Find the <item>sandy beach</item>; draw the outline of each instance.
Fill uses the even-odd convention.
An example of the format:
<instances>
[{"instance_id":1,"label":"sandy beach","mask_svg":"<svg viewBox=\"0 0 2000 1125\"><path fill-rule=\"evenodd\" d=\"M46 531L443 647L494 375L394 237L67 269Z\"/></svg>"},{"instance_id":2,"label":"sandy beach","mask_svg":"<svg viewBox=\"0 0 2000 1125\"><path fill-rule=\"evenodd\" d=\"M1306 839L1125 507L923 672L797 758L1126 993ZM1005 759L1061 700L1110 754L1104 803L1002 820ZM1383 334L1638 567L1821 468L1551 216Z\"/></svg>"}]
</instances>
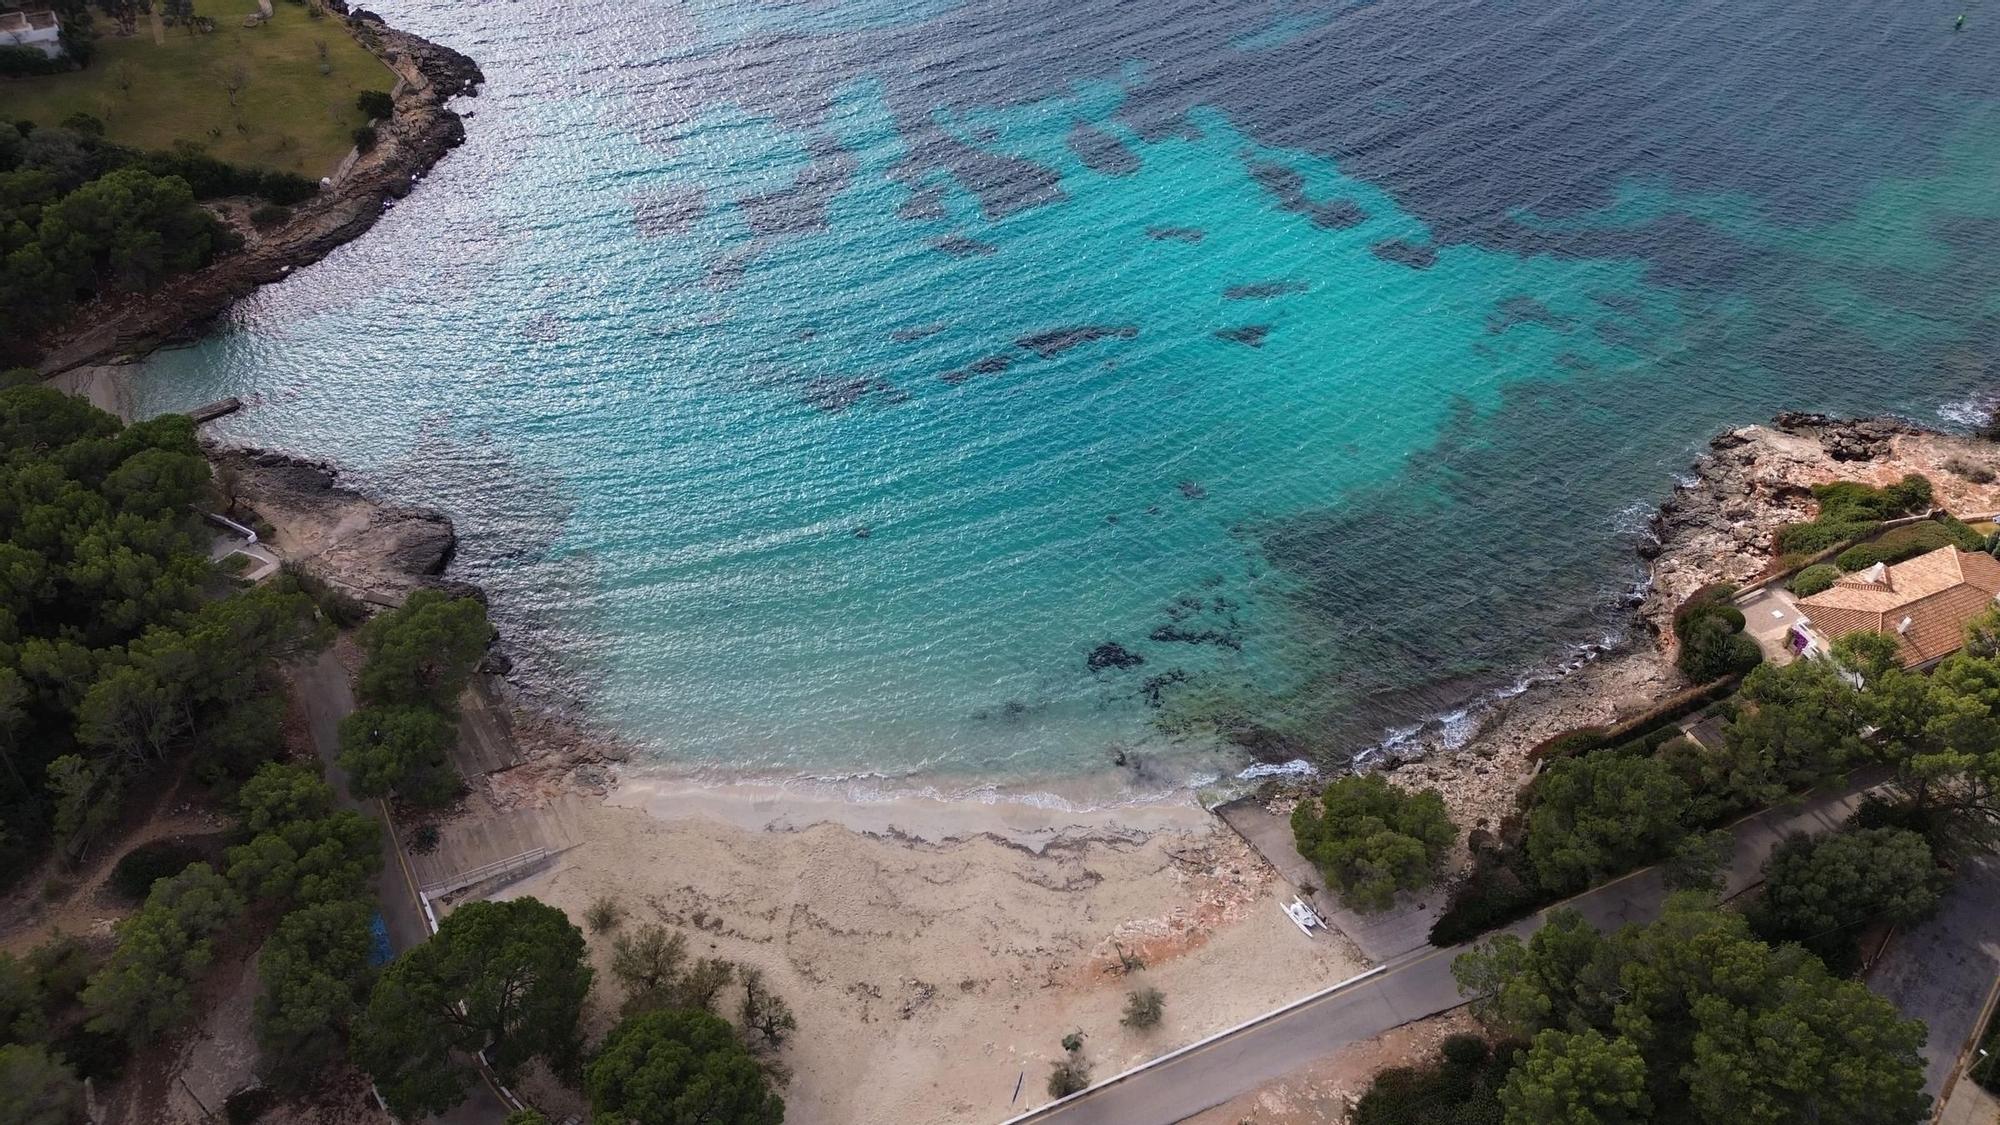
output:
<instances>
[{"instance_id":1,"label":"sandy beach","mask_svg":"<svg viewBox=\"0 0 2000 1125\"><path fill-rule=\"evenodd\" d=\"M624 786L608 801L582 801L583 842L551 869L502 892L539 897L580 918L593 900L608 896L626 908L626 927L657 921L687 932L694 955L720 956L759 967L796 1010L800 1028L782 1058L791 1069L788 1122L993 1122L1046 1100L1044 1085L1064 1034L1082 1030L1097 1077L1108 1075L1359 971L1359 958L1334 938L1307 939L1279 912L1274 874L1241 841L1192 804L1074 816L1026 806L909 802L855 805L657 788L641 780ZM1165 1024L1142 1034L1118 1025L1128 989L1158 987L1167 995ZM610 1026L620 996L607 970L612 934L589 942L601 975L590 1015L594 1031ZM1118 950L1141 956L1147 967L1127 975Z\"/></svg>"},{"instance_id":2,"label":"sandy beach","mask_svg":"<svg viewBox=\"0 0 2000 1125\"><path fill-rule=\"evenodd\" d=\"M552 868L503 892L550 900L578 918L600 896L620 902L631 926L653 920L688 931L694 952L761 967L799 1012L800 1030L783 1059L792 1070L789 1119L808 1122L993 1122L1046 1099L1042 1088L1065 1033L1082 1030L1099 1079L1353 974L1366 962L1340 938L1306 940L1277 909L1292 890L1237 837L1191 801L1068 811L1019 802L907 799L861 802L753 783L711 788L667 779L575 744L488 780L504 804L533 804L575 784L560 763L622 776L603 798L574 796L582 841ZM1463 831L1495 828L1533 772L1529 751L1557 733L1638 714L1682 686L1648 624L1698 581L1751 578L1770 562L1770 533L1805 510L1805 484L1838 478L1889 479L1911 469L1931 472L1943 501L1958 509L2000 503L2000 495L1951 476L1942 461L1978 451L1962 439L1906 432L1883 436L1867 463L1832 458L1817 434L1754 427L1724 438L1666 509L1653 568L1657 588L1624 646L1493 707L1472 739L1393 768L1398 784L1441 789ZM1127 990L1153 985L1168 995L1165 1026L1146 1034L1123 1029L1117 1020ZM1370 1066L1333 1061L1343 1098L1373 1069L1408 1052L1385 1048ZM606 976L593 1002L597 1030L614 1020L618 986ZM610 934L590 939L600 970L608 965ZM1139 954L1147 968L1127 976L1119 950Z\"/></svg>"}]
</instances>

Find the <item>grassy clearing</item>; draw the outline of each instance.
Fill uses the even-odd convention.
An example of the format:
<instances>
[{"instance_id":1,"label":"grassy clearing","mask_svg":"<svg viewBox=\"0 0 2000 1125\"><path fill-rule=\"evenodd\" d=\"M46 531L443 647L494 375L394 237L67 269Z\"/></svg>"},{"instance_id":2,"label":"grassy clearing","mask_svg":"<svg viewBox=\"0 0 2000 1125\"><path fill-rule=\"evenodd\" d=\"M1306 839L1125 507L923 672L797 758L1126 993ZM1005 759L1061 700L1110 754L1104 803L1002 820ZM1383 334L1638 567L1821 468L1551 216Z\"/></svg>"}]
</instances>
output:
<instances>
[{"instance_id":1,"label":"grassy clearing","mask_svg":"<svg viewBox=\"0 0 2000 1125\"><path fill-rule=\"evenodd\" d=\"M8 118L53 126L75 112L89 113L104 121L108 140L145 149L169 149L179 139L199 143L214 157L237 164L285 170L316 178L330 173L351 147L353 130L366 121L354 102L360 90L390 90L395 75L354 41L334 17L313 20L304 6L278 0L272 21L255 28L242 27L243 17L257 11L255 0L198 0L195 11L216 21L215 32L190 35L186 27L166 28L164 42L155 44L148 21L139 22L137 35L100 34L93 63L84 71L6 81L0 89ZM98 18L99 32L116 29L110 20ZM239 85L231 105L230 84Z\"/></svg>"}]
</instances>

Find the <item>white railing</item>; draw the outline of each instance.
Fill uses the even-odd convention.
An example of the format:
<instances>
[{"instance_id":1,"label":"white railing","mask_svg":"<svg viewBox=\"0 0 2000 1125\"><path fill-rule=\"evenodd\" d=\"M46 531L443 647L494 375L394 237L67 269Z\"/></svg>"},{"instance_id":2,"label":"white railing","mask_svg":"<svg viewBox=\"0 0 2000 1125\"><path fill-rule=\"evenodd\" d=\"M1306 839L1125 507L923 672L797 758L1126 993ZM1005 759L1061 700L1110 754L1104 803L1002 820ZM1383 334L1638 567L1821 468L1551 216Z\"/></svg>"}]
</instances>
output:
<instances>
[{"instance_id":1,"label":"white railing","mask_svg":"<svg viewBox=\"0 0 2000 1125\"><path fill-rule=\"evenodd\" d=\"M510 857L481 865L457 874L439 882L420 888L421 894L426 899L451 893L484 881L539 862L552 854L547 847L537 847Z\"/></svg>"}]
</instances>

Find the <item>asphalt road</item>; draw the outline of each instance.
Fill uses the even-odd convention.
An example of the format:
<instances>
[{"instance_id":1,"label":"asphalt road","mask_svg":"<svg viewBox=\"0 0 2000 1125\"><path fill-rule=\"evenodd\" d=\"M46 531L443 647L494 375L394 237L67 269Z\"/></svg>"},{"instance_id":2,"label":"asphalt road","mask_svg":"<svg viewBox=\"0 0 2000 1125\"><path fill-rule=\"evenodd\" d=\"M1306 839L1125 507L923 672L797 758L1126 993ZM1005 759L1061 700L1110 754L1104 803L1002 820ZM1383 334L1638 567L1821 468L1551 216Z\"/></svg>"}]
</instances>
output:
<instances>
[{"instance_id":1,"label":"asphalt road","mask_svg":"<svg viewBox=\"0 0 2000 1125\"><path fill-rule=\"evenodd\" d=\"M379 897L392 948L398 954L423 942L429 935L413 885L392 828L377 801L356 798L349 792L347 777L338 764L338 723L356 707L345 671L329 649L298 670L296 682L312 741L342 806L383 822L382 873L378 881Z\"/></svg>"},{"instance_id":2,"label":"asphalt road","mask_svg":"<svg viewBox=\"0 0 2000 1125\"><path fill-rule=\"evenodd\" d=\"M1977 1035L1986 1000L2000 971L2000 856L1979 856L1960 863L1953 886L1936 916L1900 934L1866 977L1871 989L1893 1002L1905 1016L1923 1019L1930 1033L1924 1048L1926 1091L1941 1099L1969 1040Z\"/></svg>"},{"instance_id":3,"label":"asphalt road","mask_svg":"<svg viewBox=\"0 0 2000 1125\"><path fill-rule=\"evenodd\" d=\"M1463 1003L1450 970L1453 959L1470 946L1423 950L1386 963L1383 971L1323 997L1304 1002L1198 1048L1114 1080L1071 1100L1009 1120L1038 1125L1170 1125L1291 1073L1339 1049L1414 1020L1443 1012ZM1791 831L1826 831L1845 819L1863 791L1880 780L1870 777L1838 793L1818 795L1795 807L1767 811L1733 826L1738 843L1725 881L1725 894L1733 895L1754 884L1769 852ZM1666 892L1659 872L1649 867L1562 903L1602 929L1656 919ZM1507 929L1524 937L1544 923L1546 911Z\"/></svg>"},{"instance_id":4,"label":"asphalt road","mask_svg":"<svg viewBox=\"0 0 2000 1125\"><path fill-rule=\"evenodd\" d=\"M383 825L383 867L377 882L381 912L386 923L393 950L398 954L425 941L430 934L418 899L415 879L397 842L394 827L380 801L359 799L349 792L347 776L337 763L339 722L356 708L346 673L330 649L297 669L296 684L312 741L342 806L378 819ZM511 1111L483 1077L469 1086L467 1100L445 1114L430 1120L440 1125L499 1125Z\"/></svg>"}]
</instances>

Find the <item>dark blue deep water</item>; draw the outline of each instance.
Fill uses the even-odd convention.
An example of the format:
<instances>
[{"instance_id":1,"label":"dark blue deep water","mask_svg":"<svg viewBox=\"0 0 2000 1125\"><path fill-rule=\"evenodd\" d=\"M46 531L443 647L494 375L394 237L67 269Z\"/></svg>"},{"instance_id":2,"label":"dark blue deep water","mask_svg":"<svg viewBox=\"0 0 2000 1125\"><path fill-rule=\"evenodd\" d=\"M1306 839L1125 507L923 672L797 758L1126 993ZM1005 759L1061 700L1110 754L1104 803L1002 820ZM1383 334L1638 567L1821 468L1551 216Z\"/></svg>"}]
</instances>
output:
<instances>
[{"instance_id":1,"label":"dark blue deep water","mask_svg":"<svg viewBox=\"0 0 2000 1125\"><path fill-rule=\"evenodd\" d=\"M218 337L153 361L141 392L155 410L237 393L252 402L227 435L339 460L384 494L443 506L461 524L464 575L488 586L528 687L570 701L649 745L662 767L884 785L1040 787L1136 755L1142 791L1235 772L1255 755L1333 763L1618 633L1638 526L1709 433L1789 408L1963 419L1991 392L2000 301L2000 10L1936 3L1596 3L734 2L392 2L387 18L478 58L489 77L462 148L364 240L243 304Z\"/></svg>"}]
</instances>

